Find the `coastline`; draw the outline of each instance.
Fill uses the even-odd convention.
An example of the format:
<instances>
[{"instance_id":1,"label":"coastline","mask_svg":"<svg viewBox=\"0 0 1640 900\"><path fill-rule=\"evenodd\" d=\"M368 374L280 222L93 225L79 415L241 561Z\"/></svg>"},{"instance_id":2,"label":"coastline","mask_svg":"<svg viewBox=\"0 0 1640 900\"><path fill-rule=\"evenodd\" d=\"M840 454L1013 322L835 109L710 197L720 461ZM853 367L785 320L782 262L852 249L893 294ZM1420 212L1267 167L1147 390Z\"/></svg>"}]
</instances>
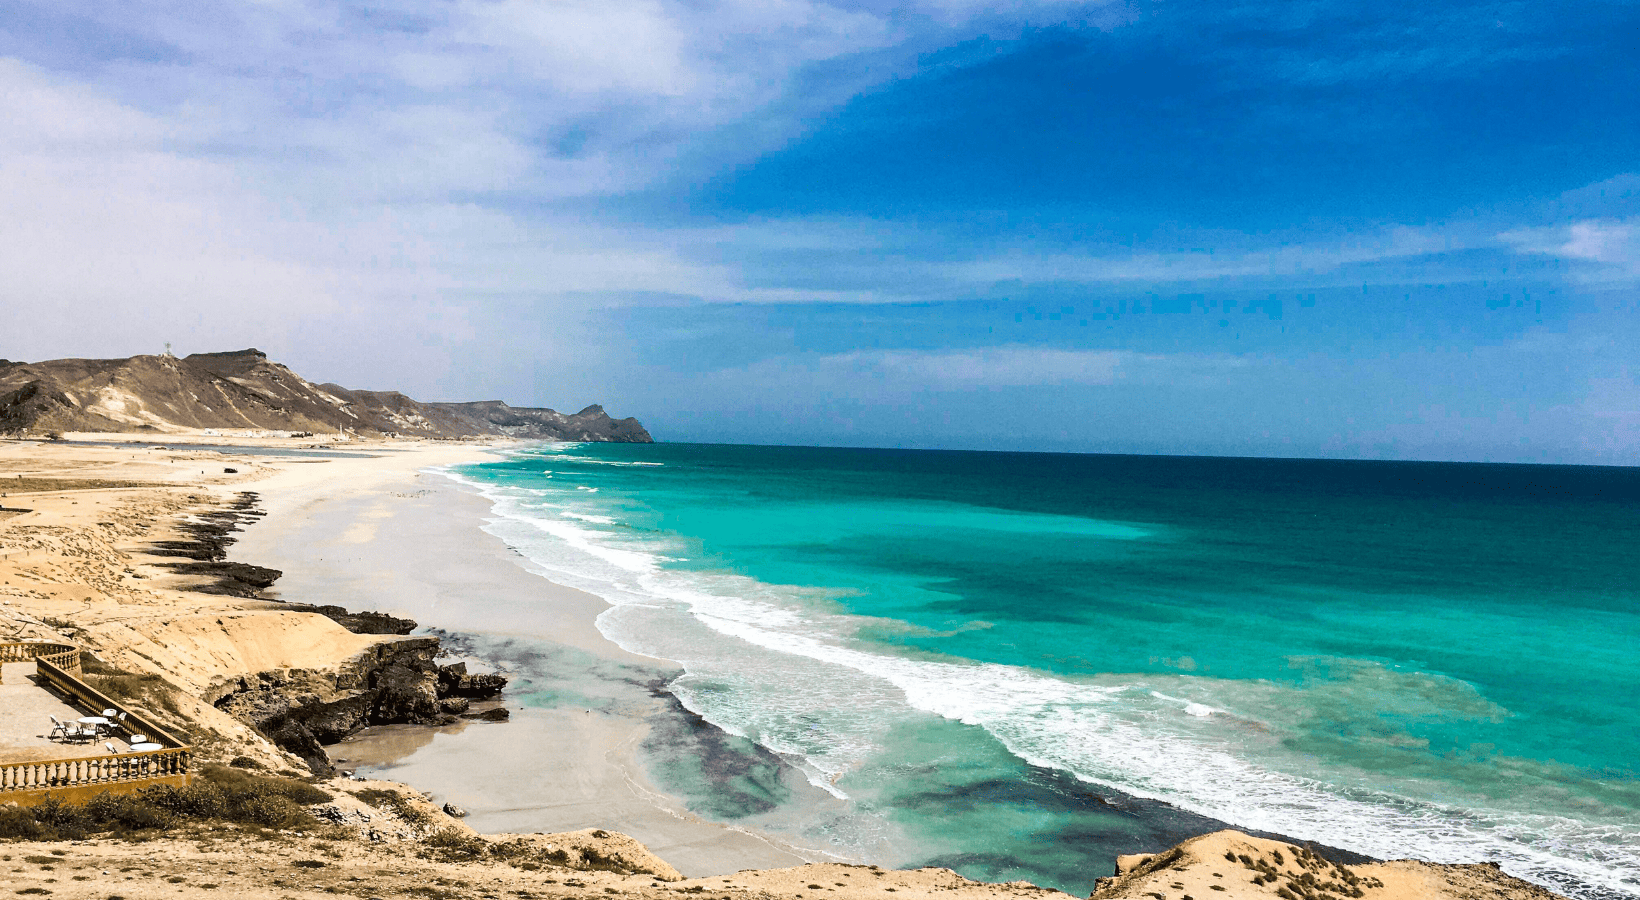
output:
<instances>
[{"instance_id":1,"label":"coastline","mask_svg":"<svg viewBox=\"0 0 1640 900\"><path fill-rule=\"evenodd\" d=\"M305 781L328 799L303 830L251 830L209 820L113 835L0 832L0 840L21 841L40 872L11 869L23 892L102 900L109 886L88 877L59 883L53 865L107 869L125 860L133 898L206 895L220 887L258 899L355 894L363 880L382 898L454 897L427 885L466 884L528 898L542 885L561 885L551 896L678 897L710 890L729 900L797 900L835 889L841 897L1065 896L1024 882L975 883L943 867L891 872L877 866L797 865L802 858L753 833L700 820L644 780L633 749L661 723L717 732L662 702L657 688L674 668L604 642L592 621L603 602L544 580L482 527L484 501L454 487L441 501L421 468L473 459L486 451L479 445L354 441L326 460L285 438L223 446L221 436L166 436L164 445L128 435L89 436L76 443L0 442L0 476L21 480L0 521L0 630L11 640L72 641L93 655L89 659L163 688L141 704L190 730L204 787L227 765ZM437 626L489 623L480 634L434 632L446 645L527 674L513 683L531 701L512 725L384 726L332 748L333 755L406 779L467 779L494 804L473 817L486 836L402 783L303 775L299 760L213 698L229 699L226 685L271 684L293 700L307 687L341 688L360 662L435 647L434 637L354 633L327 617L282 600L412 613ZM1311 896L1317 872L1365 887L1368 900L1471 897L1473 889L1509 899L1554 896L1488 867L1395 862L1342 867L1295 846L1225 831L1117 862L1117 877L1097 880L1096 898L1157 897L1187 881L1225 890L1224 899ZM225 584L160 549L199 540L200 525L256 499L245 492L264 492L269 522L245 530L233 556L292 567L277 600L218 590ZM548 822L589 824L568 834L494 834L502 825L523 831ZM0 801L0 826L35 825L34 810ZM1066 844L1092 872L1111 872L1109 855ZM715 869L734 876L681 880L673 862L697 872ZM657 829L643 843L604 828ZM276 558L255 556L263 535L282 549ZM497 607L517 614L503 633L494 628ZM526 637L545 624L561 642ZM476 766L507 753L518 766ZM518 770L544 775L531 784L515 776ZM196 876L232 882L182 885ZM395 770L407 747L422 750ZM532 652L543 666L518 666ZM124 840L146 842L134 855Z\"/></svg>"},{"instance_id":2,"label":"coastline","mask_svg":"<svg viewBox=\"0 0 1640 900\"><path fill-rule=\"evenodd\" d=\"M366 776L403 782L468 811L466 823L482 833L553 832L605 827L631 835L687 876L719 875L744 869L792 866L826 857L787 846L771 836L703 820L651 782L637 753L657 717L677 714L649 688L681 672L670 662L632 654L604 638L593 621L608 606L598 597L557 584L528 569L526 560L482 527L490 502L458 482L424 469L484 458L482 449L436 448L289 466L252 484L268 516L239 535L229 558L286 572L267 594L281 601L385 612L414 619L427 629L522 641L546 655L568 648L576 658L556 671L582 670L569 691L585 701L557 708L532 708L509 701L513 720L504 724L472 723L443 727L378 725L326 749L340 767Z\"/></svg>"}]
</instances>

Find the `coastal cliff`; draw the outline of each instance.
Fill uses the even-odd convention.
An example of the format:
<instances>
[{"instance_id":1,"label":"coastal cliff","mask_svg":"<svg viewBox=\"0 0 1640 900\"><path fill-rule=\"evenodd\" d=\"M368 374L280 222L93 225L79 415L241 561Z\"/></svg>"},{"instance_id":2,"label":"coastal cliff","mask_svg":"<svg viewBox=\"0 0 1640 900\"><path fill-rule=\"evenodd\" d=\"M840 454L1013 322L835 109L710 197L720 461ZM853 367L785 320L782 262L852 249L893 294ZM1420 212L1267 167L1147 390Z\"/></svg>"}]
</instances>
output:
<instances>
[{"instance_id":1,"label":"coastal cliff","mask_svg":"<svg viewBox=\"0 0 1640 900\"><path fill-rule=\"evenodd\" d=\"M30 363L0 360L0 434L43 434L51 432L172 432L203 429L225 429L436 438L503 437L538 440L652 442L651 436L635 418L612 419L601 406L591 405L572 415L542 408L517 408L500 401L458 402L421 402L394 391L351 390L334 384L315 385L255 348L240 351L194 354L181 359L163 354L104 360L67 359Z\"/></svg>"}]
</instances>

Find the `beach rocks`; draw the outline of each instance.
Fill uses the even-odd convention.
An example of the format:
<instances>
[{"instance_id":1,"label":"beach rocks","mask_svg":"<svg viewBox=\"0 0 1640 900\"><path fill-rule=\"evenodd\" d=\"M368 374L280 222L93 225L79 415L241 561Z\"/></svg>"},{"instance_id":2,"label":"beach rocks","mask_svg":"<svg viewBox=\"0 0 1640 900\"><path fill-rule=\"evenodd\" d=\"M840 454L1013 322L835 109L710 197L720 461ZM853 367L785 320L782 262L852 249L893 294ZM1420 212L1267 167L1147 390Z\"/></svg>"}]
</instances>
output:
<instances>
[{"instance_id":1,"label":"beach rocks","mask_svg":"<svg viewBox=\"0 0 1640 900\"><path fill-rule=\"evenodd\" d=\"M510 720L510 711L503 707L497 707L478 712L465 713L461 718L470 720L490 722L504 722Z\"/></svg>"},{"instance_id":2,"label":"beach rocks","mask_svg":"<svg viewBox=\"0 0 1640 900\"><path fill-rule=\"evenodd\" d=\"M390 639L374 645L339 668L318 670L271 670L238 678L217 687L206 699L216 707L252 725L280 747L302 758L316 774L329 774L333 771L322 748L373 724L439 724L450 715L440 708L438 668L433 660L439 646L436 637Z\"/></svg>"},{"instance_id":3,"label":"beach rocks","mask_svg":"<svg viewBox=\"0 0 1640 900\"><path fill-rule=\"evenodd\" d=\"M450 803L443 804L443 811L448 815L455 818L463 818L468 814L465 810Z\"/></svg>"},{"instance_id":4,"label":"beach rocks","mask_svg":"<svg viewBox=\"0 0 1640 900\"><path fill-rule=\"evenodd\" d=\"M437 647L436 638L410 639L425 644L411 651L396 654L391 662L374 673L373 683L377 693L372 719L375 724L413 724L435 721L442 713L439 707L439 682L437 668L432 659Z\"/></svg>"},{"instance_id":5,"label":"beach rocks","mask_svg":"<svg viewBox=\"0 0 1640 900\"><path fill-rule=\"evenodd\" d=\"M457 715L463 714L468 712L470 707L470 701L464 698L449 698L440 701L440 707L441 711L448 714Z\"/></svg>"},{"instance_id":6,"label":"beach rocks","mask_svg":"<svg viewBox=\"0 0 1640 900\"><path fill-rule=\"evenodd\" d=\"M193 562L169 564L169 568L179 574L204 576L214 579L213 583L192 587L196 592L249 598L259 596L262 590L272 585L283 573L279 570L237 562L219 561L193 561Z\"/></svg>"},{"instance_id":7,"label":"beach rocks","mask_svg":"<svg viewBox=\"0 0 1640 900\"><path fill-rule=\"evenodd\" d=\"M454 697L474 699L489 699L500 696L508 681L504 676L493 674L467 674L465 662L439 667L439 691L441 697Z\"/></svg>"},{"instance_id":8,"label":"beach rocks","mask_svg":"<svg viewBox=\"0 0 1640 900\"><path fill-rule=\"evenodd\" d=\"M353 633L380 635L408 635L417 627L417 623L409 619L373 611L351 612L343 607L334 605L312 606L292 604L293 609L313 612L326 616Z\"/></svg>"}]
</instances>

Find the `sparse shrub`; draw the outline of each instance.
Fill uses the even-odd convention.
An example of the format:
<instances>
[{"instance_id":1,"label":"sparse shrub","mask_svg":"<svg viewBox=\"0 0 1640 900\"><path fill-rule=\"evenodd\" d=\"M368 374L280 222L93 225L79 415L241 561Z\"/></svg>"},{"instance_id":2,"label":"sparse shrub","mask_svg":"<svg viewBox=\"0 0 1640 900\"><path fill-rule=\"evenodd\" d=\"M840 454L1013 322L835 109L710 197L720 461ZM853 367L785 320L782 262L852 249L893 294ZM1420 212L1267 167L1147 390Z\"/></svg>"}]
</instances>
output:
<instances>
[{"instance_id":1,"label":"sparse shrub","mask_svg":"<svg viewBox=\"0 0 1640 900\"><path fill-rule=\"evenodd\" d=\"M446 828L434 832L426 837L422 843L446 856L475 857L484 855L488 849L488 843L481 838L463 833L454 828Z\"/></svg>"},{"instance_id":2,"label":"sparse shrub","mask_svg":"<svg viewBox=\"0 0 1640 900\"><path fill-rule=\"evenodd\" d=\"M260 770L265 769L265 765L250 757L241 755L235 757L230 761L229 766L239 769Z\"/></svg>"},{"instance_id":3,"label":"sparse shrub","mask_svg":"<svg viewBox=\"0 0 1640 900\"><path fill-rule=\"evenodd\" d=\"M417 827L427 827L433 820L432 815L413 805L402 795L395 791L373 788L367 788L352 792L355 797L374 807L392 812L405 822Z\"/></svg>"},{"instance_id":4,"label":"sparse shrub","mask_svg":"<svg viewBox=\"0 0 1640 900\"><path fill-rule=\"evenodd\" d=\"M92 833L112 832L130 838L144 832L170 828L184 820L218 820L277 829L316 827L318 823L301 806L330 801L331 795L311 785L290 779L251 774L223 766L210 766L188 786L155 785L127 795L103 793L82 804L69 804L52 797L31 807L0 807L0 838L35 840L78 839Z\"/></svg>"}]
</instances>

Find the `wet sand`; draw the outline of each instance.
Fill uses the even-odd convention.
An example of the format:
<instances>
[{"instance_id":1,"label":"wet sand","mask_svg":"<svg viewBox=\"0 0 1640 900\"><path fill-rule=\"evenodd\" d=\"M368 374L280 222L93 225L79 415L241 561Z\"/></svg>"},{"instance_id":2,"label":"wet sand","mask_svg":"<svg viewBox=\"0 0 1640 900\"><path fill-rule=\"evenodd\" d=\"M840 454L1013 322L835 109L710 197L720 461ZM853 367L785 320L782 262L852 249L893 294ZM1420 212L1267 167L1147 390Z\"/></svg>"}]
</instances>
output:
<instances>
[{"instance_id":1,"label":"wet sand","mask_svg":"<svg viewBox=\"0 0 1640 900\"><path fill-rule=\"evenodd\" d=\"M481 832L553 832L598 827L630 834L686 875L700 876L798 864L819 856L784 847L767 837L701 820L649 782L636 755L653 717L671 710L651 689L679 672L674 663L631 654L602 637L593 621L608 605L593 595L553 583L526 569L526 560L482 528L489 501L442 476L418 471L433 460L409 453L385 459L344 459L293 467L249 487L261 492L267 517L240 536L229 557L286 572L272 593L283 601L376 610L409 617L430 628L479 635L490 641L511 639L564 655L554 674L563 679L566 668L585 672L565 692L576 702L544 709L508 702L514 721L502 724L476 723L440 729L394 726L373 729L328 749L342 768L406 783L469 811L468 823Z\"/></svg>"}]
</instances>

